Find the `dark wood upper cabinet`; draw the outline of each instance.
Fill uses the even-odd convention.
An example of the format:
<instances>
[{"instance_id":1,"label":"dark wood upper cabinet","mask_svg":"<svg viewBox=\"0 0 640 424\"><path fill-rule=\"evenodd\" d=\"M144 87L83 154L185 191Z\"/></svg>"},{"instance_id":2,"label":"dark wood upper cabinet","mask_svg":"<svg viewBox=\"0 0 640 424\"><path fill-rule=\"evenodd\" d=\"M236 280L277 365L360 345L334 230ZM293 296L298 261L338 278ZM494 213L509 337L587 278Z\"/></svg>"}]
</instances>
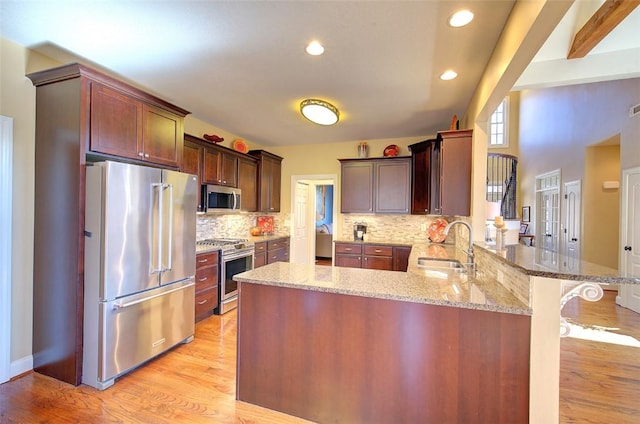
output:
<instances>
[{"instance_id":1,"label":"dark wood upper cabinet","mask_svg":"<svg viewBox=\"0 0 640 424\"><path fill-rule=\"evenodd\" d=\"M183 116L170 111L148 104L136 97L120 90L92 81L91 85L90 118L91 124L90 151L148 162L175 168L179 167L182 156Z\"/></svg>"},{"instance_id":2,"label":"dark wood upper cabinet","mask_svg":"<svg viewBox=\"0 0 640 424\"><path fill-rule=\"evenodd\" d=\"M461 130L459 131L448 131L439 133L441 140L439 161L440 169L439 193L441 214L446 215L471 216L471 191L472 143L472 130Z\"/></svg>"},{"instance_id":3,"label":"dark wood upper cabinet","mask_svg":"<svg viewBox=\"0 0 640 424\"><path fill-rule=\"evenodd\" d=\"M442 131L435 138L408 146L412 153L411 210L413 214L431 214L470 216L471 188L472 141L472 130Z\"/></svg>"},{"instance_id":4,"label":"dark wood upper cabinet","mask_svg":"<svg viewBox=\"0 0 640 424\"><path fill-rule=\"evenodd\" d=\"M258 164L256 159L252 158L245 158L243 157L238 160L238 188L240 188L242 192L241 209L245 211L254 212L258 210L257 196L258 190L257 182L258 178Z\"/></svg>"},{"instance_id":5,"label":"dark wood upper cabinet","mask_svg":"<svg viewBox=\"0 0 640 424\"><path fill-rule=\"evenodd\" d=\"M280 212L281 185L281 163L283 158L263 150L252 150L248 153L258 159L258 211L263 212Z\"/></svg>"},{"instance_id":6,"label":"dark wood upper cabinet","mask_svg":"<svg viewBox=\"0 0 640 424\"><path fill-rule=\"evenodd\" d=\"M144 160L157 164L175 167L179 167L182 158L183 138L183 119L173 114L159 108L149 105L143 105L143 134L142 149Z\"/></svg>"},{"instance_id":7,"label":"dark wood upper cabinet","mask_svg":"<svg viewBox=\"0 0 640 424\"><path fill-rule=\"evenodd\" d=\"M35 197L39 203L53 206L34 210L33 328L32 349L34 370L74 385L81 383L83 358L84 264L85 167L88 159L95 160L111 159L143 164L154 164L169 168L179 168L182 160L183 118L189 112L109 76L80 64L72 64L27 75L36 88L35 169Z\"/></svg>"},{"instance_id":8,"label":"dark wood upper cabinet","mask_svg":"<svg viewBox=\"0 0 640 424\"><path fill-rule=\"evenodd\" d=\"M373 181L374 169L373 162L369 160L341 160L341 213L373 213L374 195Z\"/></svg>"},{"instance_id":9,"label":"dark wood upper cabinet","mask_svg":"<svg viewBox=\"0 0 640 424\"><path fill-rule=\"evenodd\" d=\"M237 187L238 183L237 175L238 159L237 155L233 153L224 151L227 148L216 146L206 146L204 153L204 167L203 184L209 184L220 185L232 187Z\"/></svg>"},{"instance_id":10,"label":"dark wood upper cabinet","mask_svg":"<svg viewBox=\"0 0 640 424\"><path fill-rule=\"evenodd\" d=\"M399 214L409 214L411 182L411 160L407 157L395 158L388 160L382 160L374 162L375 191L374 212L378 213Z\"/></svg>"},{"instance_id":11,"label":"dark wood upper cabinet","mask_svg":"<svg viewBox=\"0 0 640 424\"><path fill-rule=\"evenodd\" d=\"M341 213L370 213L395 214L405 214L409 213L411 183L411 157L394 157L392 158L366 159L340 159L341 165Z\"/></svg>"}]
</instances>

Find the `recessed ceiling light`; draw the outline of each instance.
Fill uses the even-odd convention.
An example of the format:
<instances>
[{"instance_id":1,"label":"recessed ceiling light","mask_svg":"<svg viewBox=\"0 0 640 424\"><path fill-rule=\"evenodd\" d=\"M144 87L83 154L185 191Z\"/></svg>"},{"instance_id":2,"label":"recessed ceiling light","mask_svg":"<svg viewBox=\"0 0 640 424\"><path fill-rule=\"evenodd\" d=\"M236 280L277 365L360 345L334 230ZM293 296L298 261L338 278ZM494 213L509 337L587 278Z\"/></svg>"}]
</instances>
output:
<instances>
[{"instance_id":1,"label":"recessed ceiling light","mask_svg":"<svg viewBox=\"0 0 640 424\"><path fill-rule=\"evenodd\" d=\"M449 20L449 25L453 27L461 27L466 25L473 20L474 15L471 11L467 10L462 10L455 13Z\"/></svg>"},{"instance_id":2,"label":"recessed ceiling light","mask_svg":"<svg viewBox=\"0 0 640 424\"><path fill-rule=\"evenodd\" d=\"M458 74L454 71L452 70L448 70L441 74L440 79L445 80L451 80L456 78Z\"/></svg>"},{"instance_id":3,"label":"recessed ceiling light","mask_svg":"<svg viewBox=\"0 0 640 424\"><path fill-rule=\"evenodd\" d=\"M324 53L324 47L317 41L313 41L307 45L306 50L307 53L315 56L320 55Z\"/></svg>"},{"instance_id":4,"label":"recessed ceiling light","mask_svg":"<svg viewBox=\"0 0 640 424\"><path fill-rule=\"evenodd\" d=\"M323 100L315 99L305 99L300 104L300 111L308 120L321 125L332 125L338 122L339 118L339 112L337 108L331 104Z\"/></svg>"}]
</instances>

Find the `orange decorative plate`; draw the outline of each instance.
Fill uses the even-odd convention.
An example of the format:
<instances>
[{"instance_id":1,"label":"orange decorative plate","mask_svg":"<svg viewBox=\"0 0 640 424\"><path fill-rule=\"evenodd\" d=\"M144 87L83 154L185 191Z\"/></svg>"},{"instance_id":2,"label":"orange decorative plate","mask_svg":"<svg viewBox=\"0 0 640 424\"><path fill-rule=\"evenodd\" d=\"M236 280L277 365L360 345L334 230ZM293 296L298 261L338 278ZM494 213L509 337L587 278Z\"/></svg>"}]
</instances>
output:
<instances>
[{"instance_id":1,"label":"orange decorative plate","mask_svg":"<svg viewBox=\"0 0 640 424\"><path fill-rule=\"evenodd\" d=\"M232 147L233 149L242 153L247 153L248 151L248 147L244 140L240 139L235 139L232 143Z\"/></svg>"},{"instance_id":2,"label":"orange decorative plate","mask_svg":"<svg viewBox=\"0 0 640 424\"><path fill-rule=\"evenodd\" d=\"M398 155L399 151L399 146L393 144L386 147L383 152L383 156L388 157L393 157Z\"/></svg>"},{"instance_id":3,"label":"orange decorative plate","mask_svg":"<svg viewBox=\"0 0 640 424\"><path fill-rule=\"evenodd\" d=\"M446 239L446 235L444 234L444 230L448 223L447 219L441 218L437 218L428 226L427 233L430 240L435 243L441 243Z\"/></svg>"}]
</instances>

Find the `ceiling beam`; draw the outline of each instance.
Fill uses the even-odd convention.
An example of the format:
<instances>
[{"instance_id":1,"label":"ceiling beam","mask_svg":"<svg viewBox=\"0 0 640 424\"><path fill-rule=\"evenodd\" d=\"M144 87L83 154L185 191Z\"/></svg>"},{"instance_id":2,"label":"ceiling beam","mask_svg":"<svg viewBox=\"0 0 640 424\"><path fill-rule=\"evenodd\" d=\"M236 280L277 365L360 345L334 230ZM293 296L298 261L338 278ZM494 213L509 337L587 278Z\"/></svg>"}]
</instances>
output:
<instances>
[{"instance_id":1,"label":"ceiling beam","mask_svg":"<svg viewBox=\"0 0 640 424\"><path fill-rule=\"evenodd\" d=\"M640 0L606 0L602 5L595 13L576 34L567 57L567 59L583 58L622 21L640 4Z\"/></svg>"}]
</instances>

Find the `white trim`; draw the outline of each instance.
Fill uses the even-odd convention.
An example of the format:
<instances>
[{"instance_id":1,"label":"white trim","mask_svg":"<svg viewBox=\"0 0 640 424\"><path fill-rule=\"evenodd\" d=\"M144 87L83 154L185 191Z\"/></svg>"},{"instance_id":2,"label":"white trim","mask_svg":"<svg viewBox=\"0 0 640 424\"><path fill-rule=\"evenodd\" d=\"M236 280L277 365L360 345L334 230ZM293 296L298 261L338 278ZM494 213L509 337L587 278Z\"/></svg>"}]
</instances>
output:
<instances>
[{"instance_id":1,"label":"white trim","mask_svg":"<svg viewBox=\"0 0 640 424\"><path fill-rule=\"evenodd\" d=\"M33 358L32 354L27 356L19 359L10 363L10 377L14 377L27 372L33 369Z\"/></svg>"},{"instance_id":2,"label":"white trim","mask_svg":"<svg viewBox=\"0 0 640 424\"><path fill-rule=\"evenodd\" d=\"M0 232L1 236L0 241L0 384L8 380L13 375L11 369L11 298L12 276L12 185L13 163L13 118L0 115Z\"/></svg>"}]
</instances>

